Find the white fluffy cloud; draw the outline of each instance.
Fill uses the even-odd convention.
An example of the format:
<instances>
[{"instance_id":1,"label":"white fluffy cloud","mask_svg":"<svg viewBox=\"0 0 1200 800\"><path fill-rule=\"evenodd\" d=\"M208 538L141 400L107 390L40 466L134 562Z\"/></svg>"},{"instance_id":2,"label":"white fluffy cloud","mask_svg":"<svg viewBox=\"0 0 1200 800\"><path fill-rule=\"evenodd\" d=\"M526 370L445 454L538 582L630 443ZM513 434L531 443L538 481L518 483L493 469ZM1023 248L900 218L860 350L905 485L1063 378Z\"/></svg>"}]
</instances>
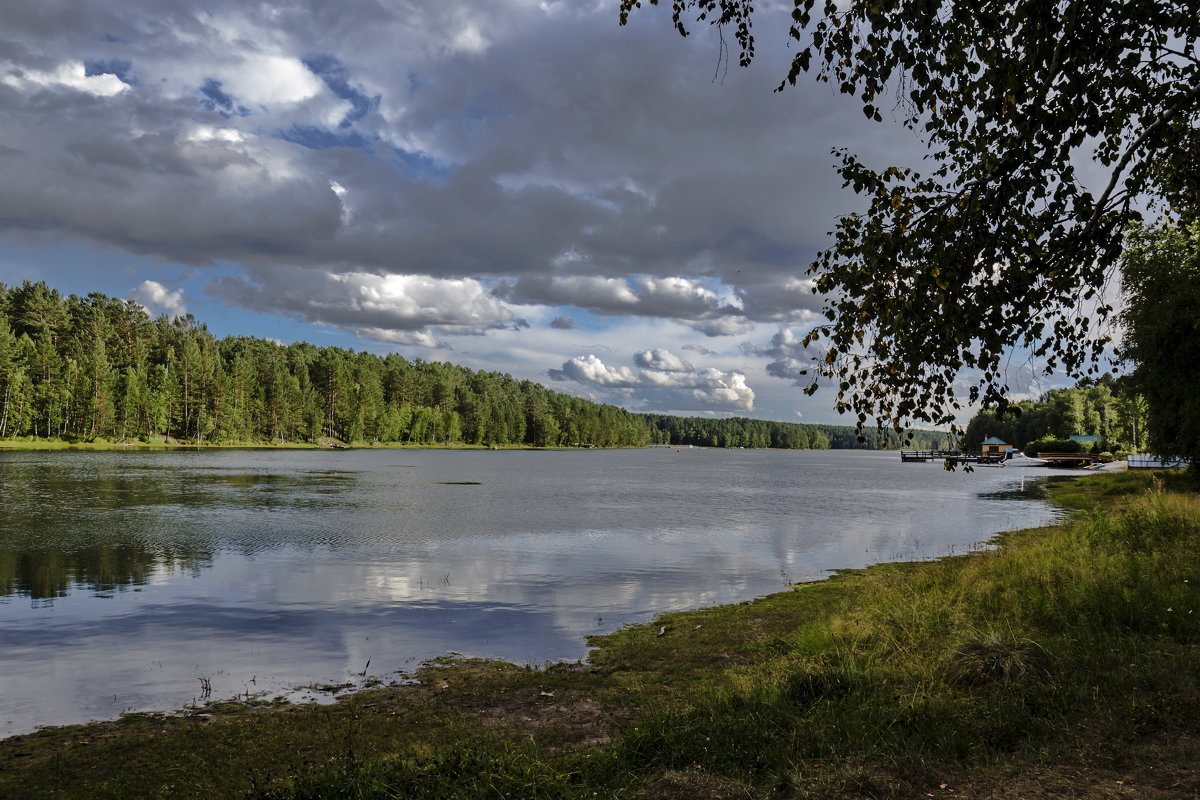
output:
<instances>
[{"instance_id":1,"label":"white fluffy cloud","mask_svg":"<svg viewBox=\"0 0 1200 800\"><path fill-rule=\"evenodd\" d=\"M251 280L230 277L216 280L209 290L220 298L257 310L282 313L309 321L338 327L375 340L425 347L445 346L436 335L475 334L494 328L525 325L477 280L436 278L426 275L379 275L357 272L335 273L297 268L270 267L251 270Z\"/></svg>"},{"instance_id":2,"label":"white fluffy cloud","mask_svg":"<svg viewBox=\"0 0 1200 800\"><path fill-rule=\"evenodd\" d=\"M696 369L668 351L659 349L634 355L639 369L607 364L594 354L575 357L563 363L561 368L547 371L552 380L574 382L590 388L621 391L626 401L670 410L695 411L749 412L753 410L755 393L746 382L745 375L738 371L724 372L714 368Z\"/></svg>"},{"instance_id":3,"label":"white fluffy cloud","mask_svg":"<svg viewBox=\"0 0 1200 800\"><path fill-rule=\"evenodd\" d=\"M222 85L229 95L243 105L271 107L280 104L295 104L314 98L324 90L323 84L298 58L276 55L249 54L237 62L221 68L218 72Z\"/></svg>"},{"instance_id":4,"label":"white fluffy cloud","mask_svg":"<svg viewBox=\"0 0 1200 800\"><path fill-rule=\"evenodd\" d=\"M648 350L635 354L634 361L639 367L667 372L694 372L694 366L668 350L656 348L652 350Z\"/></svg>"},{"instance_id":5,"label":"white fluffy cloud","mask_svg":"<svg viewBox=\"0 0 1200 800\"><path fill-rule=\"evenodd\" d=\"M140 304L152 316L166 314L171 317L183 316L188 313L183 298L183 288L172 291L160 283L152 280L146 280L128 294L128 298Z\"/></svg>"},{"instance_id":6,"label":"white fluffy cloud","mask_svg":"<svg viewBox=\"0 0 1200 800\"><path fill-rule=\"evenodd\" d=\"M607 388L636 389L642 385L641 374L627 367L606 365L599 357L592 354L573 358L563 364L561 369L548 371L552 379L563 381L569 380Z\"/></svg>"},{"instance_id":7,"label":"white fluffy cloud","mask_svg":"<svg viewBox=\"0 0 1200 800\"><path fill-rule=\"evenodd\" d=\"M47 70L31 69L21 69L9 61L0 61L0 82L17 89L51 89L62 87L97 96L106 97L118 94L128 89L128 85L112 74L87 75L84 63L80 61L67 61Z\"/></svg>"}]
</instances>

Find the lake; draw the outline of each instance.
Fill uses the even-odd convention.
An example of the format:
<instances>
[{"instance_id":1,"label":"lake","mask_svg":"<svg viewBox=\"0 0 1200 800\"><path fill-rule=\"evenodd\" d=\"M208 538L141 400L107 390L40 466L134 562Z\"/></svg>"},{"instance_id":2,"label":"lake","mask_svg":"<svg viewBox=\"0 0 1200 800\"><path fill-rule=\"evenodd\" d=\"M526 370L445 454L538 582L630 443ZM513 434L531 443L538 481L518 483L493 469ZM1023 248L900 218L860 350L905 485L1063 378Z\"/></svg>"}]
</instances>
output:
<instances>
[{"instance_id":1,"label":"lake","mask_svg":"<svg viewBox=\"0 0 1200 800\"><path fill-rule=\"evenodd\" d=\"M668 611L749 599L849 568L890 560L937 557L981 547L994 533L1049 523L1061 513L1035 498L1046 469L1009 467L950 473L937 464L903 464L894 452L654 449L609 451L233 450L130 452L0 451L0 736L29 731L38 726L112 718L127 710L173 710L190 703L238 695L329 699L319 687L375 676L387 681L427 659L450 653L534 664L586 656L585 637Z\"/></svg>"}]
</instances>

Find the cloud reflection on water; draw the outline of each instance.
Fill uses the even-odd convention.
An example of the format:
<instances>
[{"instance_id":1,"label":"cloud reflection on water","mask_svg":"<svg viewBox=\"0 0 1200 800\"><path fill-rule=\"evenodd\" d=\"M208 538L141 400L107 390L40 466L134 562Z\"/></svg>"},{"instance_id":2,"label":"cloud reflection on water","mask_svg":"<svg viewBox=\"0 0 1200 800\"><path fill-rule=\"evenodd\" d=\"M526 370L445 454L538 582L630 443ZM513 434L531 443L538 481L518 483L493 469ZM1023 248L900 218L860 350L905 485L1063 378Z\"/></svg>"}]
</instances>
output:
<instances>
[{"instance_id":1,"label":"cloud reflection on water","mask_svg":"<svg viewBox=\"0 0 1200 800\"><path fill-rule=\"evenodd\" d=\"M1000 530L1041 524L1056 516L1044 503L995 496L1036 478L1013 470L974 475L947 473L937 465L901 465L895 454L686 450L599 452L410 452L402 469L388 451L0 454L8 512L0 525L0 621L5 631L0 660L0 730L9 733L139 709L179 707L197 695L200 676L210 679L216 696L339 681L371 664L372 674L387 674L449 651L535 663L585 655L584 636L667 610L748 599L838 569L898 558L931 557L968 549Z\"/></svg>"}]
</instances>

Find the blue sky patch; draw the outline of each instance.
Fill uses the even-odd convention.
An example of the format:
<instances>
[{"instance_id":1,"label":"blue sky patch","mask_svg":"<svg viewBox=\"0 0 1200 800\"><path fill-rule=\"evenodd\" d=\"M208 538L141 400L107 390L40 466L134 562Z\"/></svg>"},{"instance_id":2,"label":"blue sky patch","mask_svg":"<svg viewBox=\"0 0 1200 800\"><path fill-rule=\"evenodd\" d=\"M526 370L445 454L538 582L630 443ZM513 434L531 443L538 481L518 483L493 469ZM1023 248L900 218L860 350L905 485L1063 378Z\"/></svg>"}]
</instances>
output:
<instances>
[{"instance_id":1,"label":"blue sky patch","mask_svg":"<svg viewBox=\"0 0 1200 800\"><path fill-rule=\"evenodd\" d=\"M420 153L392 146L387 149L387 160L407 176L417 179L428 179L440 183L446 181L453 172L452 168Z\"/></svg>"},{"instance_id":2,"label":"blue sky patch","mask_svg":"<svg viewBox=\"0 0 1200 800\"><path fill-rule=\"evenodd\" d=\"M315 54L302 59L302 63L315 75L321 78L327 87L338 97L351 103L352 108L339 123L339 128L348 128L380 105L382 95L369 96L349 84L349 73L344 64L335 56L326 54Z\"/></svg>"},{"instance_id":3,"label":"blue sky patch","mask_svg":"<svg viewBox=\"0 0 1200 800\"><path fill-rule=\"evenodd\" d=\"M224 91L222 82L212 78L207 78L199 91L204 97L201 103L206 110L216 111L226 118L237 116L248 116L250 112L245 106L235 105L233 97Z\"/></svg>"},{"instance_id":4,"label":"blue sky patch","mask_svg":"<svg viewBox=\"0 0 1200 800\"><path fill-rule=\"evenodd\" d=\"M355 148L366 148L375 140L368 138L357 131L336 131L316 126L295 124L280 133L280 138L313 150L320 150L340 147Z\"/></svg>"},{"instance_id":5,"label":"blue sky patch","mask_svg":"<svg viewBox=\"0 0 1200 800\"><path fill-rule=\"evenodd\" d=\"M132 75L132 61L125 59L109 59L105 60L84 60L85 77L90 77L108 74L113 75L123 82L131 86L139 85Z\"/></svg>"}]
</instances>

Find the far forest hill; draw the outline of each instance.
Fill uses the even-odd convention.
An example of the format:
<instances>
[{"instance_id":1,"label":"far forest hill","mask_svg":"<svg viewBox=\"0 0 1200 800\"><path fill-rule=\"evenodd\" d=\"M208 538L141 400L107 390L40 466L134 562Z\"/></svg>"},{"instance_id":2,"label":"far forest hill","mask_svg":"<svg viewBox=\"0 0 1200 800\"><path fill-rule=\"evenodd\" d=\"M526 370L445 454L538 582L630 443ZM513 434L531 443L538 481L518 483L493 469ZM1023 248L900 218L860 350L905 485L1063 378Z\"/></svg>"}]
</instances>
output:
<instances>
[{"instance_id":1,"label":"far forest hill","mask_svg":"<svg viewBox=\"0 0 1200 800\"><path fill-rule=\"evenodd\" d=\"M777 422L744 418L719 419L635 413L550 390L535 382L448 364L300 343L285 345L262 339L235 336L217 339L191 316L151 319L139 304L97 293L65 296L41 282L0 288L0 438L218 443L302 443L326 437L349 443L384 443L618 447L657 444L787 449L877 448L885 444L878 432L868 430L860 443L853 427ZM918 431L909 447L940 447L945 434Z\"/></svg>"}]
</instances>

